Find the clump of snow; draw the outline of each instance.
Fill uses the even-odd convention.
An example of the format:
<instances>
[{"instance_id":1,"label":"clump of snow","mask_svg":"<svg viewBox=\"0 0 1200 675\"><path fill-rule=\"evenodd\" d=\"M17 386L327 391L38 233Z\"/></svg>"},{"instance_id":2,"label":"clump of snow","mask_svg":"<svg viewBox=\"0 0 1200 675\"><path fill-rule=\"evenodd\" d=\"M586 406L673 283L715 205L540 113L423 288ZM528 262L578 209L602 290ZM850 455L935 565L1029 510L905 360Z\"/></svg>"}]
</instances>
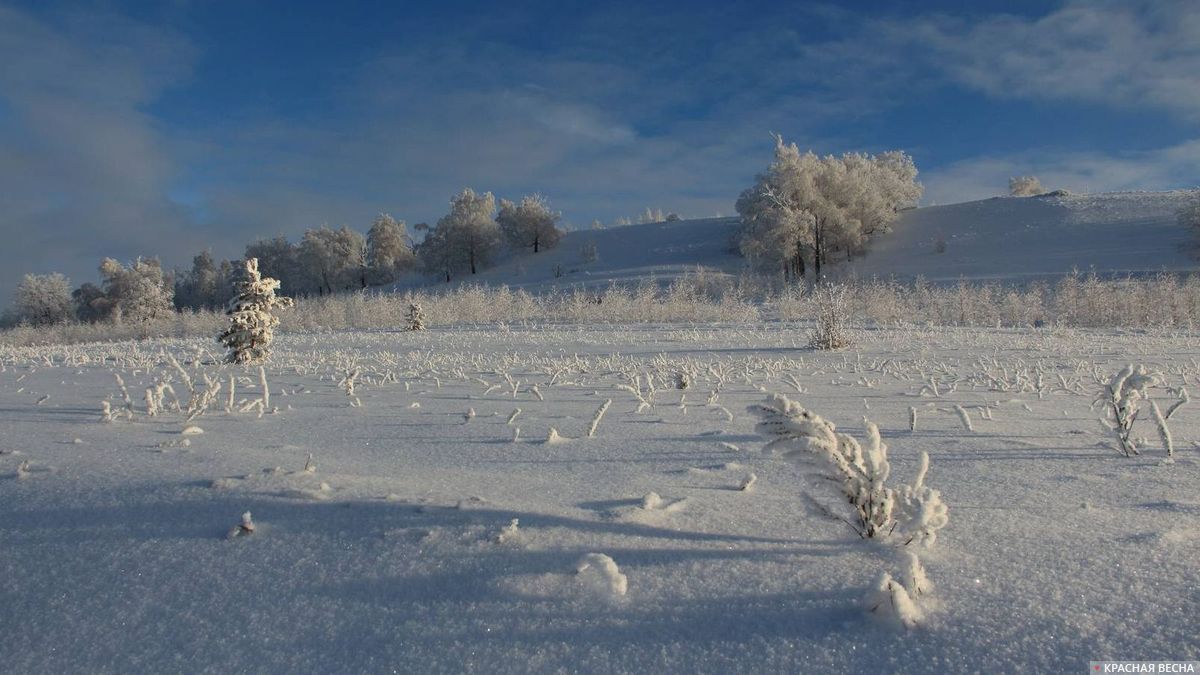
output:
<instances>
[{"instance_id":1,"label":"clump of snow","mask_svg":"<svg viewBox=\"0 0 1200 675\"><path fill-rule=\"evenodd\" d=\"M616 597L622 597L626 595L628 587L628 581L626 575L621 572L616 562L607 555L599 553L589 553L580 558L576 565L576 573L581 576L585 576L585 572L593 571L609 593Z\"/></svg>"}]
</instances>

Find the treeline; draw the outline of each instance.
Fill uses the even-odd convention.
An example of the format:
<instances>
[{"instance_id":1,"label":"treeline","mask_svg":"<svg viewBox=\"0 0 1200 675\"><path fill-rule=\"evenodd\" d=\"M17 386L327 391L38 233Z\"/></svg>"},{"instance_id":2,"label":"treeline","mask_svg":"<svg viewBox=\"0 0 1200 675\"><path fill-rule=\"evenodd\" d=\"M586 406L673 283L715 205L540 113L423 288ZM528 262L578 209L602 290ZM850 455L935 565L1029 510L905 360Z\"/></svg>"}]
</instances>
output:
<instances>
[{"instance_id":1,"label":"treeline","mask_svg":"<svg viewBox=\"0 0 1200 675\"><path fill-rule=\"evenodd\" d=\"M527 196L519 201L497 200L490 192L479 194L468 188L451 198L449 212L432 227L420 222L412 230L425 233L422 241L416 243L406 223L385 213L377 217L365 235L349 227L307 229L297 243L280 236L247 244L243 258L257 258L262 274L280 280L284 294L295 297L323 296L390 284L407 275L423 273L449 281L462 274L475 274L493 263L505 248L536 253L556 246L564 232L558 225L561 217L540 194ZM201 311L222 309L232 296L241 270L240 260L216 260L209 250L194 256L190 269L164 270L156 258L140 258L126 265L107 257L99 267L100 283L87 282L74 289L62 274L26 275L18 288L13 308L3 317L3 323L41 325L69 322L145 323L173 310Z\"/></svg>"}]
</instances>

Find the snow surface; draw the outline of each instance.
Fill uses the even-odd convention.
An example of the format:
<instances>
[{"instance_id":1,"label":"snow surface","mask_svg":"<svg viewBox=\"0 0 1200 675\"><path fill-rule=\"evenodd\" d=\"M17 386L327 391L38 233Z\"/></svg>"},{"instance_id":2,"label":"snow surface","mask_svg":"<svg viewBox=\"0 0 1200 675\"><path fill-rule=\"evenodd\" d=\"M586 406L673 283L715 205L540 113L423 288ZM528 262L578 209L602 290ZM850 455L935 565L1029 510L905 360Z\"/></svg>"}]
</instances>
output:
<instances>
[{"instance_id":1,"label":"snow surface","mask_svg":"<svg viewBox=\"0 0 1200 675\"><path fill-rule=\"evenodd\" d=\"M921 274L930 281L979 280L1018 281L1061 276L1076 268L1085 273L1093 269L1100 275L1139 274L1196 269L1197 263L1191 255L1194 232L1177 224L1176 212L1194 191L1106 193L1064 196L1002 197L951 205L926 207L901 213L892 231L871 243L869 253L838 272L869 276L911 278ZM934 247L940 235L946 243L946 252L938 254Z\"/></svg>"},{"instance_id":2,"label":"snow surface","mask_svg":"<svg viewBox=\"0 0 1200 675\"><path fill-rule=\"evenodd\" d=\"M1093 660L1200 660L1200 455L1200 411L1187 404L1171 418L1177 460L1165 465L1149 425L1141 457L1121 457L1090 406L1100 381L1132 359L1163 370L1171 387L1200 381L1200 341L1194 335L961 329L853 331L859 351L825 354L806 349L806 331L784 323L766 326L497 328L281 336L266 371L275 413L224 413L224 400L193 421L205 434L181 437L185 418L174 411L147 418L138 392L167 376L184 400L187 391L165 354L174 354L194 379L238 377L238 398L260 398L257 370L222 364L211 340L0 349L0 615L5 627L0 662L8 672L817 672L1070 672ZM909 481L924 450L932 459L926 483L942 492L951 516L935 547L919 553L933 587L921 625L906 631L868 614L863 603L882 573L904 574L904 551L896 542L863 542L844 525L806 507L798 465L765 454L745 408L781 391L857 436L865 414L879 425L896 476ZM113 373L122 374L134 402L134 419L101 423L100 400L123 406ZM649 372L659 382L652 406L642 412L625 385ZM686 393L667 384L681 370L692 371ZM586 435L597 408L613 400L592 438ZM229 538L250 511L256 531ZM953 406L972 414L974 432L963 429ZM353 398L340 382L357 369ZM908 431L910 405L918 410L917 431ZM751 472L758 478L753 491L738 490ZM717 406L705 403L722 377ZM552 426L565 442L544 443Z\"/></svg>"}]
</instances>

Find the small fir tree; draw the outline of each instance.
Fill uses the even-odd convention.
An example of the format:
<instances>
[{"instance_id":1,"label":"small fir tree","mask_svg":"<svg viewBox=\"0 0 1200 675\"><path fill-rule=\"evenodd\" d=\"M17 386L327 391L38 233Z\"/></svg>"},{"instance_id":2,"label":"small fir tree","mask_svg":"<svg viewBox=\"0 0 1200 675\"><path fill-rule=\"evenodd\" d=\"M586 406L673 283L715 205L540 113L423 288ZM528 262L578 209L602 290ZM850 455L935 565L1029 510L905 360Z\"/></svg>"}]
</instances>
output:
<instances>
[{"instance_id":1,"label":"small fir tree","mask_svg":"<svg viewBox=\"0 0 1200 675\"><path fill-rule=\"evenodd\" d=\"M410 305L407 318L408 324L408 330L413 331L420 331L425 330L425 317L421 305L413 301Z\"/></svg>"},{"instance_id":2,"label":"small fir tree","mask_svg":"<svg viewBox=\"0 0 1200 675\"><path fill-rule=\"evenodd\" d=\"M246 364L261 363L269 356L274 329L280 322L273 312L276 308L289 307L294 303L291 298L275 296L275 292L280 286L280 281L260 275L257 258L250 258L245 261L245 278L235 284L237 295L230 302L226 313L230 316L230 325L217 339L229 349L225 360L230 363Z\"/></svg>"}]
</instances>

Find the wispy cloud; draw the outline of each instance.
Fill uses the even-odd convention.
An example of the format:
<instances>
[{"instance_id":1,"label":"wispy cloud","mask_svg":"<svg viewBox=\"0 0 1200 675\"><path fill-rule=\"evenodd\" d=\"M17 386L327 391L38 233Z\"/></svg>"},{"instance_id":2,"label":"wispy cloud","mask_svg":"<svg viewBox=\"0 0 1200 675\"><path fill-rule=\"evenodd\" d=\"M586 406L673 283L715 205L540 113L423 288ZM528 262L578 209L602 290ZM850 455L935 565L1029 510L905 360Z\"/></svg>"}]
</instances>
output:
<instances>
[{"instance_id":1,"label":"wispy cloud","mask_svg":"<svg viewBox=\"0 0 1200 675\"><path fill-rule=\"evenodd\" d=\"M1200 118L1200 4L1190 0L1074 0L1040 18L999 15L970 19L936 16L877 23L866 37L890 46L884 52L909 52L920 58L921 65L942 72L950 81L1000 99L1074 100L1110 106L1148 106L1165 109L1192 119Z\"/></svg>"}]
</instances>

